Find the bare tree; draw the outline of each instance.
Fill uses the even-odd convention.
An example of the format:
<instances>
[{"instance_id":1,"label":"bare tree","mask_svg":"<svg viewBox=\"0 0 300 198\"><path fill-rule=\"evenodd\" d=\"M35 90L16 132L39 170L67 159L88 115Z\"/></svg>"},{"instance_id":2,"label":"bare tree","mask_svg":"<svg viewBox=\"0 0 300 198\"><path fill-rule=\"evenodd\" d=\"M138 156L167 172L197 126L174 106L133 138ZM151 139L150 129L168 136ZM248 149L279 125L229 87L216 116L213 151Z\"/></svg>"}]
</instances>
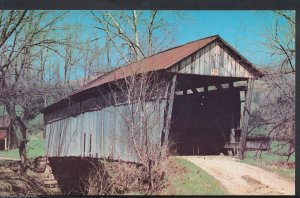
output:
<instances>
[{"instance_id":1,"label":"bare tree","mask_svg":"<svg viewBox=\"0 0 300 198\"><path fill-rule=\"evenodd\" d=\"M277 154L287 156L287 161L289 160L291 155L295 152L295 51L295 11L274 11L275 20L275 24L267 29L266 33L264 34L265 40L264 44L269 50L270 55L274 58L274 62L272 66L265 69L265 75L262 79L264 86L258 86L257 91L261 98L258 100L259 106L254 113L252 120L252 128L253 130L257 129L266 131L268 136L278 140L284 140L278 142L277 148L273 151ZM285 152L283 148L288 148Z\"/></svg>"},{"instance_id":2,"label":"bare tree","mask_svg":"<svg viewBox=\"0 0 300 198\"><path fill-rule=\"evenodd\" d=\"M0 32L1 36L0 41L1 48L0 53L1 58L0 69L0 103L4 105L9 116L16 129L17 135L19 142L19 149L22 165L26 165L27 158L26 151L27 133L28 129L27 127L28 121L32 119L39 113L39 110L44 104L45 91L51 95L51 91L41 82L44 78L45 66L45 60L41 59L41 63L37 65L38 59L43 55L40 50L47 49L59 54L55 46L63 41L53 37L56 29L55 24L64 16L66 12L55 13L48 11L15 11L0 11Z\"/></svg>"},{"instance_id":3,"label":"bare tree","mask_svg":"<svg viewBox=\"0 0 300 198\"><path fill-rule=\"evenodd\" d=\"M103 11L97 12L91 11L91 15L94 20L97 24L96 28L104 32L112 46L121 59L127 63L133 62L141 59L156 53L169 46L172 41L172 32L167 27L167 23L157 10L145 11L132 10L130 11L120 11L116 12L112 11Z\"/></svg>"},{"instance_id":4,"label":"bare tree","mask_svg":"<svg viewBox=\"0 0 300 198\"><path fill-rule=\"evenodd\" d=\"M110 92L111 97L104 99L112 105L116 106L122 104L126 105L129 108L127 112L118 111L118 115L124 119L129 132L127 141L133 146L133 153L137 158L139 163L143 168L143 172L148 174L143 176L144 180L148 181L148 189L145 191L149 194L153 193L164 182L163 178L164 172L162 167L168 148L168 143L162 144L160 135L162 131L157 127L165 122L166 117L159 117L164 114L164 110L160 108L163 101L165 102L169 96L169 88L170 84L169 79L163 78L159 72L149 72L147 60L135 63L133 69L129 69L119 76L114 82L110 83ZM107 48L110 61L114 58L111 54L117 54L120 59L116 61L117 65L121 60L127 64L141 60L146 57L154 54L167 47L170 47L172 40L172 34L160 12L155 10L149 11L142 11L132 10L130 11L120 11L116 12L112 11L91 11L91 16L96 23L96 27L107 39ZM100 94L104 97L107 94ZM141 169L134 169L139 172ZM159 138L155 137L159 134Z\"/></svg>"},{"instance_id":5,"label":"bare tree","mask_svg":"<svg viewBox=\"0 0 300 198\"><path fill-rule=\"evenodd\" d=\"M77 72L77 68L81 61L82 57L81 53L79 49L81 44L80 39L79 39L77 34L73 35L69 34L66 36L66 40L63 46L64 48L63 52L64 51L63 55L64 63L63 69L64 77L64 82L65 86L69 86L70 84L71 76L73 71L76 72Z\"/></svg>"},{"instance_id":6,"label":"bare tree","mask_svg":"<svg viewBox=\"0 0 300 198\"><path fill-rule=\"evenodd\" d=\"M119 110L115 108L117 111L117 115L121 117L125 122L128 129L127 140L129 145L132 145L134 151L131 154L137 157L138 164L142 164L143 170L144 177L143 179L148 181L148 189L145 190L149 195L159 188L160 188L163 182L164 172L162 168L162 165L167 155L168 149L168 143L162 144L161 133L165 128L165 124L166 118L164 114L166 111L166 102L169 96L169 87L170 85L169 78L157 72L148 72L147 67L148 67L147 63L142 61L141 63L136 63L135 69L131 70L122 78L111 83L110 84L110 94L105 94L100 91L103 91L99 88L100 95L111 105L117 107L119 105L126 105L127 109L126 111ZM136 169L136 171L141 171L141 169Z\"/></svg>"},{"instance_id":7,"label":"bare tree","mask_svg":"<svg viewBox=\"0 0 300 198\"><path fill-rule=\"evenodd\" d=\"M109 70L110 68L109 61L110 63L109 56L110 58L109 51L109 46L104 46L102 49L97 42L92 42L86 41L81 44L80 51L82 61L81 62L81 68L83 72L83 84L87 83L89 81L93 78L97 77L102 74ZM104 65L104 57L107 57L107 61L108 65Z\"/></svg>"}]
</instances>

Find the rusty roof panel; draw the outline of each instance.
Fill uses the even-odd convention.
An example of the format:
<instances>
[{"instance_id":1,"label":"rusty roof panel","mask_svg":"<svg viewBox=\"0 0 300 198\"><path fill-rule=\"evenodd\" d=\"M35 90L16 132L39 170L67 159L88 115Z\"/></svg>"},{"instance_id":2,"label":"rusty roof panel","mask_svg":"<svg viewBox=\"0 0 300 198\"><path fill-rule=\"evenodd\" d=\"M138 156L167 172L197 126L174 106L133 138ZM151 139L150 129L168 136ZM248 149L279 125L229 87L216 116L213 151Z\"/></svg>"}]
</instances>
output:
<instances>
[{"instance_id":1,"label":"rusty roof panel","mask_svg":"<svg viewBox=\"0 0 300 198\"><path fill-rule=\"evenodd\" d=\"M7 136L7 130L0 130L0 140L6 138Z\"/></svg>"},{"instance_id":2,"label":"rusty roof panel","mask_svg":"<svg viewBox=\"0 0 300 198\"><path fill-rule=\"evenodd\" d=\"M191 42L184 45L173 48L163 51L159 53L146 58L142 60L125 66L112 71L89 83L85 85L68 95L71 96L82 91L95 87L96 87L109 82L127 77L135 73L142 73L142 69L145 72L163 70L161 69L166 69L195 52L218 38L218 36L212 36L206 38Z\"/></svg>"},{"instance_id":3,"label":"rusty roof panel","mask_svg":"<svg viewBox=\"0 0 300 198\"><path fill-rule=\"evenodd\" d=\"M143 72L156 71L163 70L167 69L171 67L175 64L199 50L212 42L216 40L222 42L246 63L247 69L255 76L261 77L263 74L257 69L247 60L241 55L232 47L220 37L217 35L207 37L199 40L193 41L186 44L169 49L143 59L143 60L123 66L124 67L117 68L99 77L80 87L79 88L60 100L44 108L41 112L45 113L49 109L54 105L61 104L66 100L80 92L94 88L107 83L127 77L131 75L136 74Z\"/></svg>"}]
</instances>

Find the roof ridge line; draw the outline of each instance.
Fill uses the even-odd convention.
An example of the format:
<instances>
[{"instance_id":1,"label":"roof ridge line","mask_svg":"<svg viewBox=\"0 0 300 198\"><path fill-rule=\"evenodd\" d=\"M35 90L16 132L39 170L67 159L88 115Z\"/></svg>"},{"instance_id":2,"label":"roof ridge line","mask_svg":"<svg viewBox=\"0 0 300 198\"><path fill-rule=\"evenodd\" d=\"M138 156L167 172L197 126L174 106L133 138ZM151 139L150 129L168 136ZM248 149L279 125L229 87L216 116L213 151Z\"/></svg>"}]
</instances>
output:
<instances>
[{"instance_id":1,"label":"roof ridge line","mask_svg":"<svg viewBox=\"0 0 300 198\"><path fill-rule=\"evenodd\" d=\"M167 49L152 55L146 57L138 61L133 62L128 64L125 64L121 66L115 68L98 77L84 85L83 86L85 87L89 85L95 81L100 79L119 69L121 69L127 66L138 62L143 61L149 58L165 52L181 47L187 45L191 43L200 41L206 39L214 37L220 38L221 37L217 34L215 35L213 35L199 39L180 45L170 48ZM75 90L74 92L76 92Z\"/></svg>"},{"instance_id":2,"label":"roof ridge line","mask_svg":"<svg viewBox=\"0 0 300 198\"><path fill-rule=\"evenodd\" d=\"M145 58L149 58L151 57L165 52L168 51L184 46L194 42L196 42L206 39L213 37L221 38L220 37L217 33L216 35L214 35L206 37L192 41L189 42L184 44L180 45L170 48L167 49L157 53L144 58L144 59L141 60L147 59Z\"/></svg>"}]
</instances>

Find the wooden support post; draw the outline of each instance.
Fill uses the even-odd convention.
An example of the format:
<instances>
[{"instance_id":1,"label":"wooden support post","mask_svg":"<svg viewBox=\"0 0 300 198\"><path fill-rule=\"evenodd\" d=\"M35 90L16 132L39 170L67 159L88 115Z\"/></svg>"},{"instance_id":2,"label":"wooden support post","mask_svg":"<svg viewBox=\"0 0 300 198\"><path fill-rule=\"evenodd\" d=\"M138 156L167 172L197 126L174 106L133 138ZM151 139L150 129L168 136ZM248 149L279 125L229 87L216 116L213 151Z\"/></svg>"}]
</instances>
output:
<instances>
[{"instance_id":1,"label":"wooden support post","mask_svg":"<svg viewBox=\"0 0 300 198\"><path fill-rule=\"evenodd\" d=\"M5 145L4 149L6 152L7 148L7 137L3 140L5 141Z\"/></svg>"},{"instance_id":2,"label":"wooden support post","mask_svg":"<svg viewBox=\"0 0 300 198\"><path fill-rule=\"evenodd\" d=\"M85 156L85 152L86 142L86 133L84 131L84 145L83 152L83 156Z\"/></svg>"},{"instance_id":3,"label":"wooden support post","mask_svg":"<svg viewBox=\"0 0 300 198\"><path fill-rule=\"evenodd\" d=\"M172 81L170 93L168 103L167 115L166 120L165 131L164 142L162 142L166 145L168 145L169 131L170 130L171 118L172 113L173 105L175 94L176 81L177 75L175 74L172 79Z\"/></svg>"},{"instance_id":4,"label":"wooden support post","mask_svg":"<svg viewBox=\"0 0 300 198\"><path fill-rule=\"evenodd\" d=\"M91 157L92 141L92 131L90 131L90 138L89 151L89 157Z\"/></svg>"},{"instance_id":5,"label":"wooden support post","mask_svg":"<svg viewBox=\"0 0 300 198\"><path fill-rule=\"evenodd\" d=\"M208 92L208 86L206 86L208 85L204 86L204 92Z\"/></svg>"},{"instance_id":6,"label":"wooden support post","mask_svg":"<svg viewBox=\"0 0 300 198\"><path fill-rule=\"evenodd\" d=\"M238 157L240 159L244 159L245 156L244 156L246 148L246 138L248 129L248 125L250 114L252 98L252 94L254 83L254 79L249 79L248 82L248 90L246 93L246 99L242 116L241 129L240 147Z\"/></svg>"},{"instance_id":7,"label":"wooden support post","mask_svg":"<svg viewBox=\"0 0 300 198\"><path fill-rule=\"evenodd\" d=\"M194 154L194 145L193 147L193 156Z\"/></svg>"},{"instance_id":8,"label":"wooden support post","mask_svg":"<svg viewBox=\"0 0 300 198\"><path fill-rule=\"evenodd\" d=\"M198 93L197 89L195 88L190 89L193 91L193 95L194 94Z\"/></svg>"},{"instance_id":9,"label":"wooden support post","mask_svg":"<svg viewBox=\"0 0 300 198\"><path fill-rule=\"evenodd\" d=\"M7 150L10 150L11 139L10 135L11 137L10 129L11 131L11 126L9 126L8 129L8 145Z\"/></svg>"},{"instance_id":10,"label":"wooden support post","mask_svg":"<svg viewBox=\"0 0 300 198\"><path fill-rule=\"evenodd\" d=\"M222 88L221 84L216 84L215 87L219 90L223 90L223 86Z\"/></svg>"}]
</instances>

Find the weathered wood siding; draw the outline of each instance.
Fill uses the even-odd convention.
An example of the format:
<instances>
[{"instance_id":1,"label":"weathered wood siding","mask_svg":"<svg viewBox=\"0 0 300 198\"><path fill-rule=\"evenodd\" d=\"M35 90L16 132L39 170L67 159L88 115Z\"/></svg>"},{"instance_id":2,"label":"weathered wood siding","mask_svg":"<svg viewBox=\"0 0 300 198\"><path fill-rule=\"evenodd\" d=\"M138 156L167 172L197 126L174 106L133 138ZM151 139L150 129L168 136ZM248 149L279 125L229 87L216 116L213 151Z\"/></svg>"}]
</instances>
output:
<instances>
[{"instance_id":1,"label":"weathered wood siding","mask_svg":"<svg viewBox=\"0 0 300 198\"><path fill-rule=\"evenodd\" d=\"M119 106L109 106L97 111L87 112L79 114L79 115L66 118L46 124L46 155L49 157L76 156L86 156L101 157L127 161L132 162L139 162L132 143L131 136L126 118L130 115L130 109L128 105L121 105ZM150 140L153 146L157 145L159 149L161 142L161 133L163 129L164 113L166 105L166 100L162 100L161 102L148 102L147 106L149 114L148 119L148 123L152 123L149 127ZM143 139L141 136L139 143L142 149Z\"/></svg>"},{"instance_id":2,"label":"weathered wood siding","mask_svg":"<svg viewBox=\"0 0 300 198\"><path fill-rule=\"evenodd\" d=\"M195 53L172 66L168 71L175 72L192 74L225 76L253 78L253 76L246 68L247 66L240 60L231 54L228 49L224 48L219 42L215 41Z\"/></svg>"}]
</instances>

